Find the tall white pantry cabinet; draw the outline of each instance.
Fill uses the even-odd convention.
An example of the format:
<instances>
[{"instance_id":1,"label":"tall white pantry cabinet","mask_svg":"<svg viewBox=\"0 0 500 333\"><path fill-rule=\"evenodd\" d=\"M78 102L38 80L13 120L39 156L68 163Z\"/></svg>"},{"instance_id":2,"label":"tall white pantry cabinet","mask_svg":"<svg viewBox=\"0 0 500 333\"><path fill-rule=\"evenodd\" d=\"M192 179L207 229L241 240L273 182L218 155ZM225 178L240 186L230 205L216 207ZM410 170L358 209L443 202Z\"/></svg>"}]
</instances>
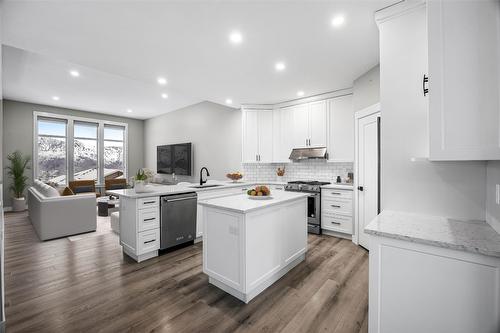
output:
<instances>
[{"instance_id":1,"label":"tall white pantry cabinet","mask_svg":"<svg viewBox=\"0 0 500 333\"><path fill-rule=\"evenodd\" d=\"M399 134L405 127L422 125L428 118L428 156L430 160L479 160L500 159L499 149L499 45L500 9L498 0L470 1L432 1L404 1L378 12L376 18L380 33L381 105L382 136L385 129L396 128ZM377 235L370 235L369 298L369 333L402 332L414 333L427 332L481 333L500 332L500 258L414 242ZM425 154L415 142L415 133L410 133L406 139L403 135L394 136L392 146L386 145L382 157L382 164L387 156L406 149L419 149L418 153ZM393 210L402 203L387 192L395 193L395 187L387 188L387 183L382 189L382 203L390 201ZM399 144L398 139L407 142Z\"/></svg>"}]
</instances>

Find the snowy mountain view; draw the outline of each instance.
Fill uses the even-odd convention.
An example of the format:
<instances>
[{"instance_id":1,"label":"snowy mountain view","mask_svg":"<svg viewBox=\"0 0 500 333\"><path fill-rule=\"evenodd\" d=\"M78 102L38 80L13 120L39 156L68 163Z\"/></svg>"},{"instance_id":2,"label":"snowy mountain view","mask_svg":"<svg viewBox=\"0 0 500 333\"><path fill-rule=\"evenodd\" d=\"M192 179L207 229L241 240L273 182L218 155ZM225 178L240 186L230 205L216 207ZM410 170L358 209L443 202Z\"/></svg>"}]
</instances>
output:
<instances>
[{"instance_id":1,"label":"snowy mountain view","mask_svg":"<svg viewBox=\"0 0 500 333\"><path fill-rule=\"evenodd\" d=\"M38 137L38 172L39 178L43 181L48 181L58 183L66 183L66 140L62 138L50 137ZM96 140L74 139L74 179L97 179L97 168L98 152ZM123 153L123 146L121 142L114 142L104 141L104 177L115 178L121 176L124 168L123 164L124 158Z\"/></svg>"}]
</instances>

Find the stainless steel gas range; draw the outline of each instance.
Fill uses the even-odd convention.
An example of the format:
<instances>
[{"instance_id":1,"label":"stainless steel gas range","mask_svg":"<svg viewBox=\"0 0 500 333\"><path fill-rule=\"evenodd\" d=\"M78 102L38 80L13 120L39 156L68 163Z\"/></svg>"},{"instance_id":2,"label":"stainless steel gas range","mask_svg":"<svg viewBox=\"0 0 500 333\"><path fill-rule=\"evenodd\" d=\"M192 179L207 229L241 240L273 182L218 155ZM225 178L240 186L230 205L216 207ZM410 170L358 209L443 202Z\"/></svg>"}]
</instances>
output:
<instances>
[{"instance_id":1,"label":"stainless steel gas range","mask_svg":"<svg viewBox=\"0 0 500 333\"><path fill-rule=\"evenodd\" d=\"M330 184L329 182L309 181L293 181L289 182L285 186L285 190L288 191L304 192L309 193L308 200L307 210L308 222L308 233L321 234L321 186Z\"/></svg>"}]
</instances>

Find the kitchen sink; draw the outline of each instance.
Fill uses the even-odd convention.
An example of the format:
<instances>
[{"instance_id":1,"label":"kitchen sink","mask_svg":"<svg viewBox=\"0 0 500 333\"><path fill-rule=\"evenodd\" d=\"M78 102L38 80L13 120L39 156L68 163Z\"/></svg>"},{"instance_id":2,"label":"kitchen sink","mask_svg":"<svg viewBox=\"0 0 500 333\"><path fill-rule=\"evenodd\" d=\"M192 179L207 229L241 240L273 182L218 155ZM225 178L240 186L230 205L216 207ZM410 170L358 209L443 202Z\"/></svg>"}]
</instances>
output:
<instances>
[{"instance_id":1,"label":"kitchen sink","mask_svg":"<svg viewBox=\"0 0 500 333\"><path fill-rule=\"evenodd\" d=\"M200 185L188 186L191 188L207 188L223 186L222 184L209 184L207 185Z\"/></svg>"}]
</instances>

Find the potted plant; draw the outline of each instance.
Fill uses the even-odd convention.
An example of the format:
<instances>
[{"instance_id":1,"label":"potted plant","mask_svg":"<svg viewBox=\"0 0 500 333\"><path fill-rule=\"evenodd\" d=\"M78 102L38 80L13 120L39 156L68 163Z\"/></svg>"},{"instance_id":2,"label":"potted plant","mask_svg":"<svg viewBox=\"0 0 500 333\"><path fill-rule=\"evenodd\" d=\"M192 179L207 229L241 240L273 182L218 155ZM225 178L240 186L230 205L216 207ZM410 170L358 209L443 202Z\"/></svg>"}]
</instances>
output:
<instances>
[{"instance_id":1,"label":"potted plant","mask_svg":"<svg viewBox=\"0 0 500 333\"><path fill-rule=\"evenodd\" d=\"M8 176L12 177L12 184L9 188L13 193L12 211L23 211L26 207L24 192L27 186L28 177L24 175L25 171L30 168L28 164L29 164L30 158L29 156L24 156L20 151L16 150L16 151L8 155L7 158L11 165L6 167Z\"/></svg>"},{"instance_id":2,"label":"potted plant","mask_svg":"<svg viewBox=\"0 0 500 333\"><path fill-rule=\"evenodd\" d=\"M134 184L134 188L136 192L144 192L145 188L145 181L147 180L147 176L143 169L142 168L138 170L135 176Z\"/></svg>"}]
</instances>

